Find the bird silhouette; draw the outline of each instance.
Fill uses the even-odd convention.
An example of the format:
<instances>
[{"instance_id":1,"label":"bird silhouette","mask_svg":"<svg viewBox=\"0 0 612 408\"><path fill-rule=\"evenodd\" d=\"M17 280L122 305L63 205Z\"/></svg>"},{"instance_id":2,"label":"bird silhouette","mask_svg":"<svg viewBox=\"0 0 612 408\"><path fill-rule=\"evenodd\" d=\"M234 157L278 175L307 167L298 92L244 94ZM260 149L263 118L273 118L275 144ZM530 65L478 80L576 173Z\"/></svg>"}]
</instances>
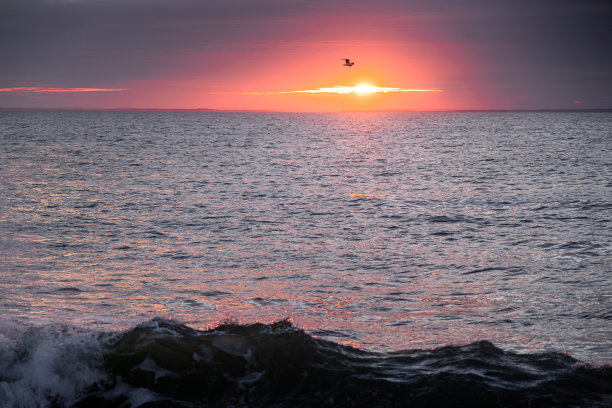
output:
<instances>
[{"instance_id":1,"label":"bird silhouette","mask_svg":"<svg viewBox=\"0 0 612 408\"><path fill-rule=\"evenodd\" d=\"M351 62L350 59L346 58L342 60L346 61L345 62L343 65L343 66L352 67L354 64L354 62Z\"/></svg>"}]
</instances>

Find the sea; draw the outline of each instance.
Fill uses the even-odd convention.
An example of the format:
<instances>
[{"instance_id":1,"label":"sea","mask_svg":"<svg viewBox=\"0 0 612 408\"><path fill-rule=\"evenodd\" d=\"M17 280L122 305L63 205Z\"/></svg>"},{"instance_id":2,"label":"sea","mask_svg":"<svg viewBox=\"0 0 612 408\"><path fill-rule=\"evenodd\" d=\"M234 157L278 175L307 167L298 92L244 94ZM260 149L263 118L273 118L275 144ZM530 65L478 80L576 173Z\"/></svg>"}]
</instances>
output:
<instances>
[{"instance_id":1,"label":"sea","mask_svg":"<svg viewBox=\"0 0 612 408\"><path fill-rule=\"evenodd\" d=\"M612 407L612 112L251 113L245 112L0 112L0 408L135 407Z\"/></svg>"}]
</instances>

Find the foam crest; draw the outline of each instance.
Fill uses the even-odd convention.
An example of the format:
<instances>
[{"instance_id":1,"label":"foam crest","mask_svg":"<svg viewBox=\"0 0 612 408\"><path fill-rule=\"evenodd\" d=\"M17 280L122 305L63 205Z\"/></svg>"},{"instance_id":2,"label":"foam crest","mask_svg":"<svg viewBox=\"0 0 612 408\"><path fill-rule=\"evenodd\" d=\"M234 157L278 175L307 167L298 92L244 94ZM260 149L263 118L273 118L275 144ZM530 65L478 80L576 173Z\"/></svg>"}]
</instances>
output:
<instances>
[{"instance_id":1,"label":"foam crest","mask_svg":"<svg viewBox=\"0 0 612 408\"><path fill-rule=\"evenodd\" d=\"M103 368L103 344L98 336L91 333L79 333L70 329L53 327L31 328L15 327L20 334L19 338L13 334L13 339L0 338L0 400L3 406L25 408L61 406L69 406L96 387L109 379Z\"/></svg>"}]
</instances>

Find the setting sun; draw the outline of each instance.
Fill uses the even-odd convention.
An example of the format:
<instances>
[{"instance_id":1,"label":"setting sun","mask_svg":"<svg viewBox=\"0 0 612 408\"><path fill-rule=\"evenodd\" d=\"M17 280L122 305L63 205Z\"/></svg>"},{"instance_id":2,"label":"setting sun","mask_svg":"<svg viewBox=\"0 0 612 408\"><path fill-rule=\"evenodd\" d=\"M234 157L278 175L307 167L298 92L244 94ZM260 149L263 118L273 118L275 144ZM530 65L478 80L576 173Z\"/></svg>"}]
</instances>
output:
<instances>
[{"instance_id":1,"label":"setting sun","mask_svg":"<svg viewBox=\"0 0 612 408\"><path fill-rule=\"evenodd\" d=\"M367 94L374 93L379 91L379 87L373 86L369 84L360 84L356 86L355 85L354 89L356 93L361 94Z\"/></svg>"}]
</instances>

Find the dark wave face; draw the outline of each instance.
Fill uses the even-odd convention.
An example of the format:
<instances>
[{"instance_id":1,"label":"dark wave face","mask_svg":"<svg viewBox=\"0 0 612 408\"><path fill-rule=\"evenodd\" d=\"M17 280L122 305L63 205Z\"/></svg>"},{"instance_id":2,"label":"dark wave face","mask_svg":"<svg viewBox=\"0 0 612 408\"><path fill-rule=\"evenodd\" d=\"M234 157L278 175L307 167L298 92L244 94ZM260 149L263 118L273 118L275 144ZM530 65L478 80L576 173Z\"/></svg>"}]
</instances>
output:
<instances>
[{"instance_id":1,"label":"dark wave face","mask_svg":"<svg viewBox=\"0 0 612 408\"><path fill-rule=\"evenodd\" d=\"M199 331L168 320L154 319L123 333L90 335L67 330L29 330L10 348L6 342L1 349L0 406L33 407L267 407L273 406L300 407L340 406L363 407L607 407L612 403L612 366L588 366L562 353L520 354L505 352L484 340L467 345L384 353L369 352L314 338L285 320L272 324L223 324L212 330Z\"/></svg>"}]
</instances>

